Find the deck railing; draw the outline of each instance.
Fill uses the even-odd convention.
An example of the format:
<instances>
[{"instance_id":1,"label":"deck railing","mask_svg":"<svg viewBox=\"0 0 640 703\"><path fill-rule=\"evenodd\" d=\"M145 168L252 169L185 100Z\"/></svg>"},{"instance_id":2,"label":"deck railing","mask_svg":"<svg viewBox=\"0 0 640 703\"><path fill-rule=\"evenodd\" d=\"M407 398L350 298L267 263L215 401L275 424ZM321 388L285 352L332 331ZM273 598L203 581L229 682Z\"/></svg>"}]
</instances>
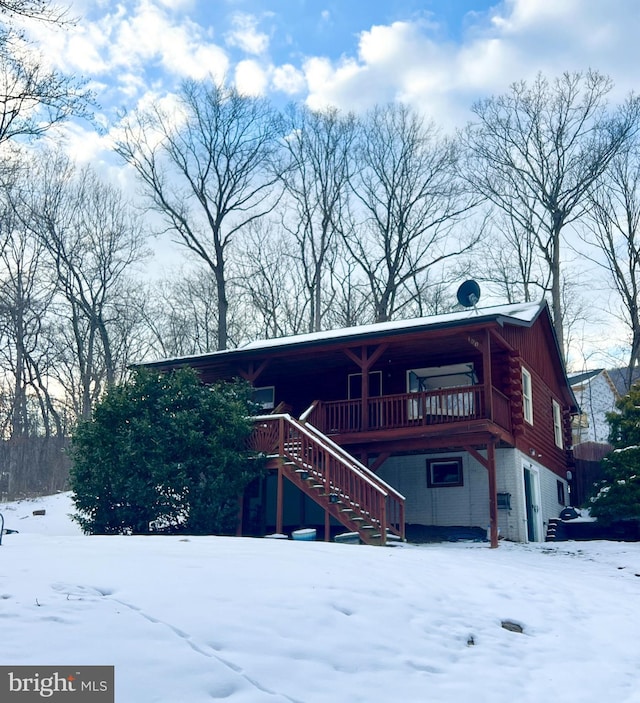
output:
<instances>
[{"instance_id":1,"label":"deck railing","mask_svg":"<svg viewBox=\"0 0 640 703\"><path fill-rule=\"evenodd\" d=\"M493 388L493 417L489 417L485 400L484 386L479 385L373 397L368 400L366 411L367 417L363 419L363 408L361 399L318 402L309 417L309 421L325 434L346 433L416 427L464 422L481 419L492 419L498 424L506 429L511 429L509 400L497 390Z\"/></svg>"},{"instance_id":2,"label":"deck railing","mask_svg":"<svg viewBox=\"0 0 640 703\"><path fill-rule=\"evenodd\" d=\"M508 398L494 387L492 390L493 404L493 417L492 419L501 427L511 432L512 428L511 417L511 406Z\"/></svg>"}]
</instances>

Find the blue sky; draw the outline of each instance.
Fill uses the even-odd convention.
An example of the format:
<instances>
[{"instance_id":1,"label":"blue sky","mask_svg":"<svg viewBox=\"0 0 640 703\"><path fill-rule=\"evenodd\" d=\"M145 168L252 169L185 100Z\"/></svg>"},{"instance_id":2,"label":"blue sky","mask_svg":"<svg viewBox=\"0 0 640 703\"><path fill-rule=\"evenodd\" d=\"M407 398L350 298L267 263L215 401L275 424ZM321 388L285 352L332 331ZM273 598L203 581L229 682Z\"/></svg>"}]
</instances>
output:
<instances>
[{"instance_id":1,"label":"blue sky","mask_svg":"<svg viewBox=\"0 0 640 703\"><path fill-rule=\"evenodd\" d=\"M100 106L95 120L104 130L99 136L90 125L73 125L69 131L70 149L78 158L90 159L109 146L111 127L115 124L118 110L129 110L170 96L184 79L212 77L235 84L241 91L267 96L280 105L290 101L305 102L314 109L333 105L346 110L363 111L378 103L400 100L417 108L447 129L462 125L470 118L470 105L479 98L505 91L513 80L531 79L540 71L552 77L566 70L597 69L610 75L616 83L615 101L637 87L636 68L640 63L640 6L630 0L455 0L118 0L70 0L72 13L79 18L76 26L64 32L41 26L30 27L52 63L70 73L84 75L95 88Z\"/></svg>"},{"instance_id":2,"label":"blue sky","mask_svg":"<svg viewBox=\"0 0 640 703\"><path fill-rule=\"evenodd\" d=\"M422 112L446 132L464 125L471 117L470 105L480 98L505 92L514 80L532 80L539 71L551 78L565 71L599 70L614 79L611 101L622 101L631 90L639 91L640 41L640 3L632 0L310 0L67 0L79 22L65 32L33 23L29 27L49 63L70 74L84 76L94 88L99 105L94 124L70 122L54 137L80 164L89 162L134 194L137 189L133 174L112 154L119 114L159 102L171 105L175 93L184 79L222 79L248 94L264 95L280 106L294 100L318 109L330 106L360 112L387 101L401 101ZM166 248L168 267L176 267L175 251Z\"/></svg>"}]
</instances>

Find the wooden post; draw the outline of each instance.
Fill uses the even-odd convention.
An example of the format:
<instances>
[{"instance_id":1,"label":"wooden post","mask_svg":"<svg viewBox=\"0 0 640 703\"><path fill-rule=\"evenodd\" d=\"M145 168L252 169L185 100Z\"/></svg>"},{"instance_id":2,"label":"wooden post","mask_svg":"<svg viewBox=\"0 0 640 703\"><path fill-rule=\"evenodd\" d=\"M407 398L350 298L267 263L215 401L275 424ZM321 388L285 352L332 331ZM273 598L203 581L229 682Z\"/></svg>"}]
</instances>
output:
<instances>
[{"instance_id":1,"label":"wooden post","mask_svg":"<svg viewBox=\"0 0 640 703\"><path fill-rule=\"evenodd\" d=\"M490 525L490 544L491 548L498 548L498 521L497 498L496 463L495 458L495 441L493 438L487 445L487 459L488 467L489 489Z\"/></svg>"},{"instance_id":2,"label":"wooden post","mask_svg":"<svg viewBox=\"0 0 640 703\"><path fill-rule=\"evenodd\" d=\"M238 502L238 512L237 521L236 536L240 537L243 536L243 530L244 508L244 492L239 495Z\"/></svg>"},{"instance_id":3,"label":"wooden post","mask_svg":"<svg viewBox=\"0 0 640 703\"><path fill-rule=\"evenodd\" d=\"M366 431L369 427L369 415L368 411L369 393L369 372L370 366L365 360L363 363L361 377L361 430ZM365 347L365 349L362 356L366 358L367 352Z\"/></svg>"},{"instance_id":4,"label":"wooden post","mask_svg":"<svg viewBox=\"0 0 640 703\"><path fill-rule=\"evenodd\" d=\"M496 464L495 457L495 445L496 439L491 436L486 445L487 457L483 457L475 448L470 445L464 445L464 449L482 465L488 470L488 485L490 526L489 524L491 548L496 548L498 545L498 526L497 493Z\"/></svg>"},{"instance_id":5,"label":"wooden post","mask_svg":"<svg viewBox=\"0 0 640 703\"><path fill-rule=\"evenodd\" d=\"M492 381L491 366L491 336L488 330L485 331L485 341L482 352L483 354L483 370L484 384L485 406L485 415L488 420L494 420L493 405Z\"/></svg>"},{"instance_id":6,"label":"wooden post","mask_svg":"<svg viewBox=\"0 0 640 703\"><path fill-rule=\"evenodd\" d=\"M324 541L329 543L330 539L330 515L329 511L325 507L325 530Z\"/></svg>"},{"instance_id":7,"label":"wooden post","mask_svg":"<svg viewBox=\"0 0 640 703\"><path fill-rule=\"evenodd\" d=\"M372 367L389 346L386 344L381 344L370 354L367 346L363 346L360 350L360 357L350 349L344 349L344 353L360 368L362 382L361 383L361 430L365 431L369 429L368 405L369 401L369 373Z\"/></svg>"},{"instance_id":8,"label":"wooden post","mask_svg":"<svg viewBox=\"0 0 640 703\"><path fill-rule=\"evenodd\" d=\"M256 367L255 362L251 361L246 369L238 369L238 374L244 379L248 381L252 384L254 384L259 375L260 375L269 364L269 360L267 359L259 364L257 368Z\"/></svg>"},{"instance_id":9,"label":"wooden post","mask_svg":"<svg viewBox=\"0 0 640 703\"><path fill-rule=\"evenodd\" d=\"M281 462L278 463L277 484L277 494L276 517L276 531L279 535L283 532L283 472Z\"/></svg>"}]
</instances>

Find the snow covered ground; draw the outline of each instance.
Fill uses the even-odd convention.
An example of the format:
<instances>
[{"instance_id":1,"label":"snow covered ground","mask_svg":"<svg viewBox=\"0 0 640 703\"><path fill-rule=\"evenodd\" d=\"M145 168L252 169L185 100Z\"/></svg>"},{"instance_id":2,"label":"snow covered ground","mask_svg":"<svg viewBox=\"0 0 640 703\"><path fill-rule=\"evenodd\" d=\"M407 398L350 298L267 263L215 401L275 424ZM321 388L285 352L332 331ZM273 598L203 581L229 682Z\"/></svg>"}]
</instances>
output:
<instances>
[{"instance_id":1,"label":"snow covered ground","mask_svg":"<svg viewBox=\"0 0 640 703\"><path fill-rule=\"evenodd\" d=\"M388 548L274 540L206 537L86 537L66 518L71 508L68 494L39 500L0 506L8 527L20 533L4 535L0 552L0 663L11 665L115 665L117 703L201 703L219 699L234 703L478 703L569 701L608 703L640 702L640 544L603 542L520 545L502 543L496 551L483 544L404 545ZM506 619L522 625L523 633L509 631L500 625ZM37 508L46 508L46 516L32 516Z\"/></svg>"}]
</instances>

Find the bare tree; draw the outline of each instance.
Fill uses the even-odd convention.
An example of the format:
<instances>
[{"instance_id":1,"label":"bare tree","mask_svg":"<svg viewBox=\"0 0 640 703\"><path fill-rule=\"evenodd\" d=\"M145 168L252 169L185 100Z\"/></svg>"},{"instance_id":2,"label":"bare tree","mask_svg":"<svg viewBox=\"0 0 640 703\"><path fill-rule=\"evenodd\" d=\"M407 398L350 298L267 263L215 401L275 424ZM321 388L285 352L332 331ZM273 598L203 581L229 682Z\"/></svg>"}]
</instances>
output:
<instances>
[{"instance_id":1,"label":"bare tree","mask_svg":"<svg viewBox=\"0 0 640 703\"><path fill-rule=\"evenodd\" d=\"M84 81L47 67L41 54L18 25L20 20L39 21L62 27L70 22L66 10L46 0L3 0L0 4L0 144L17 137L37 137L71 116L90 117L90 109L94 102L94 96Z\"/></svg>"},{"instance_id":2,"label":"bare tree","mask_svg":"<svg viewBox=\"0 0 640 703\"><path fill-rule=\"evenodd\" d=\"M323 317L328 304L323 300L325 276L335 262L337 240L335 234L340 225L346 205L349 175L353 170L350 165L356 132L356 121L352 115L343 116L333 108L318 113L304 107L290 109L284 145L287 157L287 167L282 174L288 198L284 201L286 214L283 218L283 226L295 239L302 267L304 288L308 297L309 311L308 331L319 331L323 326ZM292 203L293 213L289 212Z\"/></svg>"},{"instance_id":3,"label":"bare tree","mask_svg":"<svg viewBox=\"0 0 640 703\"><path fill-rule=\"evenodd\" d=\"M426 124L416 112L403 105L393 104L376 108L368 114L355 150L357 167L352 179L352 189L355 202L354 215L356 223L350 230L343 231L345 244L361 268L367 280L374 308L376 321L388 320L412 299L412 294L407 285L436 264L469 250L478 238L460 236L455 244L451 235L452 228L468 214L475 202L469 195L457 173L458 154L455 143L441 137L432 124Z\"/></svg>"},{"instance_id":4,"label":"bare tree","mask_svg":"<svg viewBox=\"0 0 640 703\"><path fill-rule=\"evenodd\" d=\"M68 21L68 13L66 8L58 6L48 0L0 0L0 15L10 18L20 17L57 24L63 24Z\"/></svg>"},{"instance_id":5,"label":"bare tree","mask_svg":"<svg viewBox=\"0 0 640 703\"><path fill-rule=\"evenodd\" d=\"M89 107L93 99L83 82L46 68L41 57L19 37L3 45L0 41L0 143L19 137L39 137L53 126L73 116L89 117Z\"/></svg>"},{"instance_id":6,"label":"bare tree","mask_svg":"<svg viewBox=\"0 0 640 703\"><path fill-rule=\"evenodd\" d=\"M151 340L151 347L164 358L204 353L215 350L217 343L217 285L209 267L199 266L194 270L181 270L172 277L154 282L148 289L149 304L145 306L145 321Z\"/></svg>"},{"instance_id":7,"label":"bare tree","mask_svg":"<svg viewBox=\"0 0 640 703\"><path fill-rule=\"evenodd\" d=\"M130 289L128 275L133 265L145 256L145 233L140 219L117 189L102 182L89 167L78 171L66 158L51 156L34 178L42 183L30 194L28 226L46 251L59 293L58 314L65 322L59 329L60 335L66 338L65 347L73 350L73 354L67 353L66 367L70 374L57 379L70 392L77 393L79 413L86 418L104 386L113 384L130 359L117 358L117 349L125 348L115 337L116 322L121 320L123 313L121 302Z\"/></svg>"},{"instance_id":8,"label":"bare tree","mask_svg":"<svg viewBox=\"0 0 640 703\"><path fill-rule=\"evenodd\" d=\"M161 215L170 231L177 235L178 240L209 267L215 277L217 307L217 348L226 349L228 342L228 315L227 266L228 250L236 234L250 223L270 212L278 201L277 184L280 176L273 167L280 133L279 120L266 100L246 96L233 89L206 83L186 82L180 91L178 108L171 114L157 105L148 111L133 115L123 122L123 138L117 143L116 152L135 168L154 209Z\"/></svg>"},{"instance_id":9,"label":"bare tree","mask_svg":"<svg viewBox=\"0 0 640 703\"><path fill-rule=\"evenodd\" d=\"M44 252L42 246L29 235L10 198L4 198L0 219L0 225L7 237L0 254L2 273L0 284L0 358L6 382L10 383L11 412L5 418L3 435L15 438L35 435L35 426L42 426L45 435L62 435L62 424L49 388L49 378L53 362L51 346L48 342L47 315L55 290L50 279L42 271ZM40 421L34 414L34 408L40 414Z\"/></svg>"},{"instance_id":10,"label":"bare tree","mask_svg":"<svg viewBox=\"0 0 640 703\"><path fill-rule=\"evenodd\" d=\"M533 234L535 225L527 216L527 211L519 212L517 217L492 205L486 215L484 230L488 232L482 243L482 255L469 260L469 272L479 281L488 283L499 297L510 303L537 300L544 296L549 287L549 269L540 258Z\"/></svg>"},{"instance_id":11,"label":"bare tree","mask_svg":"<svg viewBox=\"0 0 640 703\"><path fill-rule=\"evenodd\" d=\"M591 192L589 216L585 221L587 232L585 239L597 247L602 256L590 257L593 262L606 269L610 282L617 294L620 305L619 317L629 331L630 347L626 378L627 387L631 386L635 368L640 364L640 143L636 138L633 148L623 151L612 160L606 172Z\"/></svg>"},{"instance_id":12,"label":"bare tree","mask_svg":"<svg viewBox=\"0 0 640 703\"><path fill-rule=\"evenodd\" d=\"M374 321L374 317L366 281L363 279L360 266L350 256L340 257L339 264L332 271L330 280L332 287L331 303L325 317L329 329L340 328L369 324Z\"/></svg>"},{"instance_id":13,"label":"bare tree","mask_svg":"<svg viewBox=\"0 0 640 703\"><path fill-rule=\"evenodd\" d=\"M531 86L523 81L512 85L509 93L477 102L472 108L478 121L469 125L462 136L469 153L468 176L473 187L506 213L519 231L525 232L529 242L534 243L549 272L551 301L556 334L561 348L566 354L563 323L561 255L563 229L584 214L587 192L612 159L638 128L639 101L630 97L623 107L613 113L608 112L607 96L612 87L611 79L597 72L589 71L585 73L566 73L551 82L540 74Z\"/></svg>"},{"instance_id":14,"label":"bare tree","mask_svg":"<svg viewBox=\"0 0 640 703\"><path fill-rule=\"evenodd\" d=\"M309 308L310 302L308 297L300 294L304 287L306 279L295 245L274 221L265 218L252 224L243 235L241 246L243 253L234 263L234 278L242 297L242 312L237 315L245 320L244 329L244 339L255 337L272 338L308 332Z\"/></svg>"}]
</instances>

